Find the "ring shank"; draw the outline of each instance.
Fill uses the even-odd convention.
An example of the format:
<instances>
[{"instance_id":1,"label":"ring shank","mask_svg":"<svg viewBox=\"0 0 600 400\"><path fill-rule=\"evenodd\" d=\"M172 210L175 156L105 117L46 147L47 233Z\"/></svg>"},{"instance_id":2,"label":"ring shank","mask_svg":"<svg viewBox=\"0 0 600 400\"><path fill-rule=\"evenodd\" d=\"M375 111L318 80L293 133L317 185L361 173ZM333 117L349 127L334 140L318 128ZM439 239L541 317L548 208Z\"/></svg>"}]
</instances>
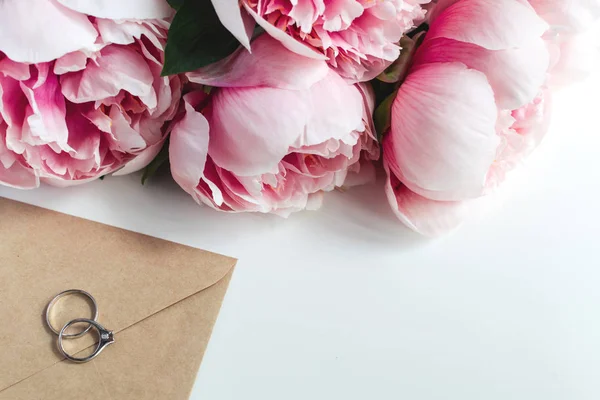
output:
<instances>
[{"instance_id":1,"label":"ring shank","mask_svg":"<svg viewBox=\"0 0 600 400\"><path fill-rule=\"evenodd\" d=\"M77 289L70 289L62 292L56 295L48 304L46 308L46 312L45 316L47 325L52 332L57 335L64 331L64 327L60 332L51 324L50 319L50 313L53 307L55 306L59 299L69 295L75 295L79 294L84 296L91 300L93 307L93 316L91 320L97 321L98 317L98 306L96 301L94 297L89 293L83 290ZM90 323L83 331L76 333L69 334L63 333L63 337L68 339L81 337L87 333L92 329L92 325Z\"/></svg>"},{"instance_id":2,"label":"ring shank","mask_svg":"<svg viewBox=\"0 0 600 400\"><path fill-rule=\"evenodd\" d=\"M69 360L76 363L85 363L90 361L99 355L103 349L107 345L101 340L101 335L102 331L105 331L105 328L97 322L93 320L84 318L79 318L68 322L62 329L59 333L58 338L58 348L62 355ZM75 357L66 352L63 346L63 338L65 338L64 331L73 325L77 324L79 323L85 323L89 324L88 330L94 328L98 333L99 338L97 346L93 353L88 356L80 358L79 357Z\"/></svg>"}]
</instances>

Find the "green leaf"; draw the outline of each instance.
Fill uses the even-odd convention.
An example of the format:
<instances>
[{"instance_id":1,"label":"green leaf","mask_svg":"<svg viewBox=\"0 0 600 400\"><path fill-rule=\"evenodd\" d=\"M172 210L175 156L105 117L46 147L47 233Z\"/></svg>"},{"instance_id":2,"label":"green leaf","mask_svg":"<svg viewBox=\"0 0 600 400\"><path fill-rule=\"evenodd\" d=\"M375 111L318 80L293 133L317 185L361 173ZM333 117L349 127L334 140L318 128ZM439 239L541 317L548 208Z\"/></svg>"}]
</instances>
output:
<instances>
[{"instance_id":1,"label":"green leaf","mask_svg":"<svg viewBox=\"0 0 600 400\"><path fill-rule=\"evenodd\" d=\"M260 25L256 24L254 29L253 31L252 40L256 39L256 38L266 32L265 31Z\"/></svg>"},{"instance_id":2,"label":"green leaf","mask_svg":"<svg viewBox=\"0 0 600 400\"><path fill-rule=\"evenodd\" d=\"M376 109L374 113L374 122L376 130L378 134L378 140L381 141L386 132L390 129L391 125L391 109L392 105L398 91L394 91L393 93L389 95L386 99L382 101Z\"/></svg>"},{"instance_id":3,"label":"green leaf","mask_svg":"<svg viewBox=\"0 0 600 400\"><path fill-rule=\"evenodd\" d=\"M430 26L428 22L424 22L407 34L408 37L414 38L424 32L426 32L425 33L429 31Z\"/></svg>"},{"instance_id":4,"label":"green leaf","mask_svg":"<svg viewBox=\"0 0 600 400\"><path fill-rule=\"evenodd\" d=\"M180 10L179 9L183 4L186 1L184 0L167 0L170 6L176 10Z\"/></svg>"},{"instance_id":5,"label":"green leaf","mask_svg":"<svg viewBox=\"0 0 600 400\"><path fill-rule=\"evenodd\" d=\"M379 80L388 83L393 83L400 82L404 80L412 63L413 58L417 50L423 42L426 31L421 31L412 37L404 36L400 41L401 50L400 57L396 60L383 72L376 78Z\"/></svg>"},{"instance_id":6,"label":"green leaf","mask_svg":"<svg viewBox=\"0 0 600 400\"><path fill-rule=\"evenodd\" d=\"M390 84L374 79L370 83L375 93L375 109L380 104L391 94L397 90L398 86L397 84Z\"/></svg>"},{"instance_id":7,"label":"green leaf","mask_svg":"<svg viewBox=\"0 0 600 400\"><path fill-rule=\"evenodd\" d=\"M148 179L154 176L157 172L164 164L168 162L169 158L169 139L167 139L158 155L152 160L148 166L144 169L141 181L142 185L144 185Z\"/></svg>"},{"instance_id":8,"label":"green leaf","mask_svg":"<svg viewBox=\"0 0 600 400\"><path fill-rule=\"evenodd\" d=\"M163 76L170 75L192 71L213 63L222 59L234 52L239 46L239 42L220 22L210 0L177 0L172 3L181 4L174 18L170 28L165 51L165 64L162 72Z\"/></svg>"}]
</instances>

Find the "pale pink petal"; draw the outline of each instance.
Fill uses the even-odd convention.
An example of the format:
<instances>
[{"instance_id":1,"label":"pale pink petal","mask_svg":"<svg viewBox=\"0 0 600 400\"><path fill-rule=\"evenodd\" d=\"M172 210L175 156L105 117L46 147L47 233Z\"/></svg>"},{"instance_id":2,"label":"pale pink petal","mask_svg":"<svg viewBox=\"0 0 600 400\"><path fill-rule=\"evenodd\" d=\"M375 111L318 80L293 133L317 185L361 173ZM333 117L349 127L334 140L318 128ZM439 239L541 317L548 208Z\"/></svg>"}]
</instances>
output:
<instances>
[{"instance_id":1,"label":"pale pink petal","mask_svg":"<svg viewBox=\"0 0 600 400\"><path fill-rule=\"evenodd\" d=\"M594 39L591 34L596 32L590 32L590 34L581 34L569 35L562 41L556 44L557 58L557 62L552 66L550 81L553 86L561 87L576 82L584 80L592 73L600 70L600 48L595 45Z\"/></svg>"},{"instance_id":2,"label":"pale pink petal","mask_svg":"<svg viewBox=\"0 0 600 400\"><path fill-rule=\"evenodd\" d=\"M528 0L543 19L560 32L580 32L589 28L600 16L600 0Z\"/></svg>"},{"instance_id":3,"label":"pale pink petal","mask_svg":"<svg viewBox=\"0 0 600 400\"><path fill-rule=\"evenodd\" d=\"M146 142L140 133L133 128L123 114L119 106L111 106L109 116L111 120L111 131L118 144L119 148L118 150L127 153L134 153L146 148Z\"/></svg>"},{"instance_id":4,"label":"pale pink petal","mask_svg":"<svg viewBox=\"0 0 600 400\"><path fill-rule=\"evenodd\" d=\"M107 43L126 45L134 43L135 39L139 39L143 36L149 39L156 48L163 49L163 44L156 38L160 37L151 27L153 26L144 24L140 21L116 21L108 19L97 19L96 22L97 27L103 41Z\"/></svg>"},{"instance_id":5,"label":"pale pink petal","mask_svg":"<svg viewBox=\"0 0 600 400\"><path fill-rule=\"evenodd\" d=\"M374 165L371 162L362 164L357 172L349 171L343 182L343 187L352 187L362 185L376 181L376 170Z\"/></svg>"},{"instance_id":6,"label":"pale pink petal","mask_svg":"<svg viewBox=\"0 0 600 400\"><path fill-rule=\"evenodd\" d=\"M522 46L535 40L540 37L548 30L548 26L535 12L531 7L516 0L463 0L454 3L442 11L433 22L427 35L430 39L444 37L478 45L491 50L502 50Z\"/></svg>"},{"instance_id":7,"label":"pale pink petal","mask_svg":"<svg viewBox=\"0 0 600 400\"><path fill-rule=\"evenodd\" d=\"M301 56L288 50L280 42L268 35L264 34L252 42L252 53L242 48L223 60L193 72L187 74L190 81L212 86L225 87L242 87L265 86L292 89L299 89L308 88L325 77L329 69L325 61L313 59Z\"/></svg>"},{"instance_id":8,"label":"pale pink petal","mask_svg":"<svg viewBox=\"0 0 600 400\"><path fill-rule=\"evenodd\" d=\"M4 75L19 81L24 81L30 79L31 75L30 72L30 68L28 64L13 61L7 57L2 58L0 55L0 74Z\"/></svg>"},{"instance_id":9,"label":"pale pink petal","mask_svg":"<svg viewBox=\"0 0 600 400\"><path fill-rule=\"evenodd\" d=\"M161 80L155 81L155 87L158 86L156 90L157 98L157 107L150 113L153 118L160 118L164 120L171 120L176 114L181 96L182 86L181 80L176 76L172 76L168 77L165 77Z\"/></svg>"},{"instance_id":10,"label":"pale pink petal","mask_svg":"<svg viewBox=\"0 0 600 400\"><path fill-rule=\"evenodd\" d=\"M307 202L305 208L307 210L315 211L320 209L322 206L324 200L324 196L323 192L319 192L310 194L308 197Z\"/></svg>"},{"instance_id":11,"label":"pale pink petal","mask_svg":"<svg viewBox=\"0 0 600 400\"><path fill-rule=\"evenodd\" d=\"M520 48L513 48L506 50L488 50L479 46L446 38L426 40L413 60L415 65L437 62L461 62L469 67L484 73L487 77L490 84L494 90L498 106L503 109L516 109L530 102L536 97L545 81L550 62L549 54L545 43L540 37Z\"/></svg>"},{"instance_id":12,"label":"pale pink petal","mask_svg":"<svg viewBox=\"0 0 600 400\"><path fill-rule=\"evenodd\" d=\"M312 25L316 22L319 15L312 0L291 0L292 7L288 15L295 21L295 25L299 27L301 31L308 34L312 31Z\"/></svg>"},{"instance_id":13,"label":"pale pink petal","mask_svg":"<svg viewBox=\"0 0 600 400\"><path fill-rule=\"evenodd\" d=\"M365 110L369 116L373 116L372 115L375 109L375 93L373 88L371 84L367 83L359 83L355 85L359 90L363 98L365 106Z\"/></svg>"},{"instance_id":14,"label":"pale pink petal","mask_svg":"<svg viewBox=\"0 0 600 400\"><path fill-rule=\"evenodd\" d=\"M312 113L309 100L310 94L306 91L293 91L264 87L235 89L225 88L221 89L214 95L212 105L212 115L208 117L211 128L210 152L216 164L240 176L259 175L277 170L277 166L288 150L304 132Z\"/></svg>"},{"instance_id":15,"label":"pale pink petal","mask_svg":"<svg viewBox=\"0 0 600 400\"><path fill-rule=\"evenodd\" d=\"M96 63L91 63L82 71L61 76L62 94L69 100L75 103L81 103L99 100L115 96L122 90L126 91L135 96L148 96L152 91L152 86L154 78L144 58L131 47L121 46L112 46L104 48Z\"/></svg>"},{"instance_id":16,"label":"pale pink petal","mask_svg":"<svg viewBox=\"0 0 600 400\"><path fill-rule=\"evenodd\" d=\"M271 24L259 15L248 6L244 4L247 11L264 30L268 34L281 42L289 50L303 56L320 60L327 60L327 57L301 42L293 38L286 33ZM222 0L213 0L217 2Z\"/></svg>"},{"instance_id":17,"label":"pale pink petal","mask_svg":"<svg viewBox=\"0 0 600 400\"><path fill-rule=\"evenodd\" d=\"M220 21L231 33L246 49L250 50L250 41L254 27L251 17L250 19L241 9L238 0L211 0Z\"/></svg>"},{"instance_id":18,"label":"pale pink petal","mask_svg":"<svg viewBox=\"0 0 600 400\"><path fill-rule=\"evenodd\" d=\"M0 120L0 184L15 188L24 189L31 189L39 187L39 180L32 169L24 166L18 162L16 155L6 148L5 143L5 126L3 127L1 117ZM0 87L0 98L1 100L2 87Z\"/></svg>"},{"instance_id":19,"label":"pale pink petal","mask_svg":"<svg viewBox=\"0 0 600 400\"><path fill-rule=\"evenodd\" d=\"M111 170L108 170L104 173L99 173L95 176L81 179L74 179L70 180L59 177L48 175L40 178L40 181L48 185L59 188L65 188L82 185L88 183L98 180L99 177L105 175L110 174Z\"/></svg>"},{"instance_id":20,"label":"pale pink petal","mask_svg":"<svg viewBox=\"0 0 600 400\"><path fill-rule=\"evenodd\" d=\"M386 172L388 176L385 187L385 192L393 212L406 226L419 233L428 236L438 236L447 233L461 226L474 210L473 209L479 200L453 201L438 201L429 199L413 192L400 182L389 170L386 165Z\"/></svg>"},{"instance_id":21,"label":"pale pink petal","mask_svg":"<svg viewBox=\"0 0 600 400\"><path fill-rule=\"evenodd\" d=\"M169 5L166 0L70 0L57 0L58 2L71 9L78 12L100 18L119 19L158 19L170 17L175 12Z\"/></svg>"},{"instance_id":22,"label":"pale pink petal","mask_svg":"<svg viewBox=\"0 0 600 400\"><path fill-rule=\"evenodd\" d=\"M130 174L138 171L148 166L158 154L161 150L167 137L166 135L162 140L155 144L149 146L142 151L136 154L135 158L130 161L122 168L114 173L112 174L115 176L121 176Z\"/></svg>"},{"instance_id":23,"label":"pale pink petal","mask_svg":"<svg viewBox=\"0 0 600 400\"><path fill-rule=\"evenodd\" d=\"M431 23L446 9L452 5L463 0L433 0L425 6L428 10L427 17L430 23ZM530 0L516 0L526 6L531 8L531 5L529 4ZM539 0L543 2L547 0ZM561 1L563 0L556 0Z\"/></svg>"},{"instance_id":24,"label":"pale pink petal","mask_svg":"<svg viewBox=\"0 0 600 400\"><path fill-rule=\"evenodd\" d=\"M393 3L393 2L388 1L386 2L379 2L371 5L368 9L369 13L381 20L392 20L396 18L398 14L398 11Z\"/></svg>"},{"instance_id":25,"label":"pale pink petal","mask_svg":"<svg viewBox=\"0 0 600 400\"><path fill-rule=\"evenodd\" d=\"M323 15L323 28L328 31L339 31L348 28L354 20L362 15L364 11L364 9L360 2L353 0L334 0L329 2ZM306 33L310 33L311 29Z\"/></svg>"},{"instance_id":26,"label":"pale pink petal","mask_svg":"<svg viewBox=\"0 0 600 400\"><path fill-rule=\"evenodd\" d=\"M499 141L496 131L497 110L492 89L483 73L470 69L459 63L435 63L424 65L413 71L400 88L392 108L392 124L390 133L386 136L384 156L395 175L414 192L435 200L456 200L479 196L483 190L487 173L495 157Z\"/></svg>"},{"instance_id":27,"label":"pale pink petal","mask_svg":"<svg viewBox=\"0 0 600 400\"><path fill-rule=\"evenodd\" d=\"M205 117L194 109L195 104L202 95L197 93L192 92L184 96L185 114L182 120L178 121L171 132L169 150L170 167L172 175L176 182L187 192L193 195L203 176L208 153L209 141L209 124Z\"/></svg>"},{"instance_id":28,"label":"pale pink petal","mask_svg":"<svg viewBox=\"0 0 600 400\"><path fill-rule=\"evenodd\" d=\"M541 142L546 134L550 125L552 110L552 92L547 89L540 93L530 104L512 111L504 111L500 114L499 121L500 129L498 129L502 141L494 162L489 171L486 183L486 193L490 193L506 180L507 175L517 167L521 165L525 158L533 152Z\"/></svg>"},{"instance_id":29,"label":"pale pink petal","mask_svg":"<svg viewBox=\"0 0 600 400\"><path fill-rule=\"evenodd\" d=\"M349 85L338 75L331 70L326 78L315 84L310 90L310 103L312 107L311 117L304 133L293 145L297 148L319 144L331 139L339 140L347 136L352 131L364 132L365 128L363 121L363 115L364 101L361 93L354 85Z\"/></svg>"},{"instance_id":30,"label":"pale pink petal","mask_svg":"<svg viewBox=\"0 0 600 400\"><path fill-rule=\"evenodd\" d=\"M207 159L206 166L204 169L204 176L197 189L192 195L197 202L206 204L217 210L226 211L232 211L234 207L232 203L234 203L231 198L229 198L228 193L221 190L218 183L218 175L216 171L216 167L212 161L213 160ZM225 198L227 195L227 202Z\"/></svg>"},{"instance_id":31,"label":"pale pink petal","mask_svg":"<svg viewBox=\"0 0 600 400\"><path fill-rule=\"evenodd\" d=\"M83 70L86 67L88 58L85 53L80 51L69 53L59 58L54 64L53 72L58 75L65 74L69 72L75 72Z\"/></svg>"},{"instance_id":32,"label":"pale pink petal","mask_svg":"<svg viewBox=\"0 0 600 400\"><path fill-rule=\"evenodd\" d=\"M40 186L39 179L30 168L27 168L18 163L15 163L6 169L0 162L0 184L10 187L20 189L34 189Z\"/></svg>"},{"instance_id":33,"label":"pale pink petal","mask_svg":"<svg viewBox=\"0 0 600 400\"><path fill-rule=\"evenodd\" d=\"M53 60L73 51L93 47L97 34L92 24L86 16L68 9L58 4L53 0L2 0L0 4L0 52L3 52L14 61L31 63L46 62Z\"/></svg>"}]
</instances>

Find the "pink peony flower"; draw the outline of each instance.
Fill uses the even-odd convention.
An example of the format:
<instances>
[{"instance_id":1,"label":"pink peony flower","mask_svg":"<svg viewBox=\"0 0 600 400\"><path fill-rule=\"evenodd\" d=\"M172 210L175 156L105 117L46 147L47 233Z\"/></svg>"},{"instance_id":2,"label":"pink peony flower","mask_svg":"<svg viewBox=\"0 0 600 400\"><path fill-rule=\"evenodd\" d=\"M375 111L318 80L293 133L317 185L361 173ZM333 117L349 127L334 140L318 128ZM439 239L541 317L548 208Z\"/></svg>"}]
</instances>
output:
<instances>
[{"instance_id":1,"label":"pink peony flower","mask_svg":"<svg viewBox=\"0 0 600 400\"><path fill-rule=\"evenodd\" d=\"M394 211L400 219L412 228L424 234L435 235L458 226L475 200L491 191L504 180L506 174L537 146L546 131L549 114L549 92L544 88L550 63L550 57L543 37L549 27L527 3L521 0L441 0L432 14L432 24L424 43L415 56L413 67L393 102L391 130L384 140L384 164L388 174L387 195Z\"/></svg>"},{"instance_id":2,"label":"pink peony flower","mask_svg":"<svg viewBox=\"0 0 600 400\"><path fill-rule=\"evenodd\" d=\"M163 18L172 13L167 3L161 0L129 0L126 5L114 0L99 2L85 2L74 0L6 0L0 3L0 183L20 188L36 188L41 180L59 187L86 182L116 171L123 175L145 167L160 150L165 138L164 123L174 116L180 97L180 78L160 78L168 24ZM151 19L132 20L139 17Z\"/></svg>"},{"instance_id":3,"label":"pink peony flower","mask_svg":"<svg viewBox=\"0 0 600 400\"><path fill-rule=\"evenodd\" d=\"M189 75L190 82L217 86L209 96L199 87L184 96L185 114L173 127L170 144L171 171L177 183L197 201L219 210L232 212L253 211L287 216L294 211L317 208L321 201L321 193L343 185L359 184L375 176L369 160L379 157L370 116L373 110L373 98L367 87L349 85L322 61L306 58L290 52L266 34L254 40L252 54L242 49L220 64L227 64L227 68L214 65Z\"/></svg>"},{"instance_id":4,"label":"pink peony flower","mask_svg":"<svg viewBox=\"0 0 600 400\"><path fill-rule=\"evenodd\" d=\"M426 11L420 6L427 3L431 0L335 0L331 1L317 0L212 0L221 22L250 50L249 36L255 21L270 35L282 42L285 47L301 55L318 59L326 59L331 67L340 75L352 83L371 80L378 75L399 56L400 50L398 43L403 34L415 27L415 23L424 19ZM240 3L244 10L240 10Z\"/></svg>"}]
</instances>

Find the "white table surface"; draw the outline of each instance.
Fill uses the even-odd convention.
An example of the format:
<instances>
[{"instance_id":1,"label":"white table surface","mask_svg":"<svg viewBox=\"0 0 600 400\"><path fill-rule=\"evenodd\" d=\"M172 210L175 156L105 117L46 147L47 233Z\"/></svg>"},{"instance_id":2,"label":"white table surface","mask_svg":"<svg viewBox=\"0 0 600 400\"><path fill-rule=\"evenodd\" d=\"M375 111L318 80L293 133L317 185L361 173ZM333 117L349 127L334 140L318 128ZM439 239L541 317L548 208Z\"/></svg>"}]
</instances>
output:
<instances>
[{"instance_id":1,"label":"white table surface","mask_svg":"<svg viewBox=\"0 0 600 400\"><path fill-rule=\"evenodd\" d=\"M0 195L120 227L240 258L198 377L192 399L225 400L393 399L418 400L594 400L600 399L600 178L599 77L557 94L555 117L550 135L540 149L508 184L501 208L449 236L434 241L423 239L399 225L387 205L380 184L328 195L323 211L299 213L286 220L274 216L222 214L198 205L165 178L141 187L138 176L110 178L82 187L63 190L48 187L28 192L0 188Z\"/></svg>"}]
</instances>

